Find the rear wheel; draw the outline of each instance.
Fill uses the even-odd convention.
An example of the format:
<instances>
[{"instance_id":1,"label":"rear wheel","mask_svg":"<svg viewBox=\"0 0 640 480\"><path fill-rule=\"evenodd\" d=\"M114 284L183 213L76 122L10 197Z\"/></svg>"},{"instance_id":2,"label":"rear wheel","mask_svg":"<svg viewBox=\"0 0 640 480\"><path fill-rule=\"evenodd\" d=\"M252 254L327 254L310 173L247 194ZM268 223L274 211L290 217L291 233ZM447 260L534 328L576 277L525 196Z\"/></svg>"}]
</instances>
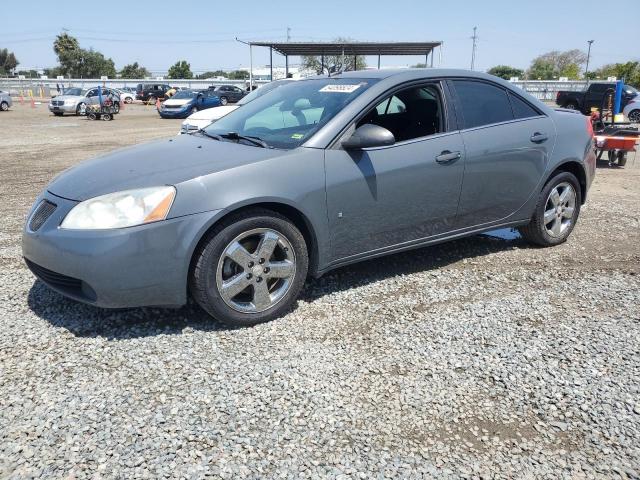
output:
<instances>
[{"instance_id":1,"label":"rear wheel","mask_svg":"<svg viewBox=\"0 0 640 480\"><path fill-rule=\"evenodd\" d=\"M308 257L306 243L301 233L288 219L271 210L257 209L240 215L231 217L218 226L203 239L193 258L189 284L190 290L197 303L212 316L224 323L235 326L249 326L275 319L291 308L305 281L308 267Z\"/></svg>"},{"instance_id":2,"label":"rear wheel","mask_svg":"<svg viewBox=\"0 0 640 480\"><path fill-rule=\"evenodd\" d=\"M525 239L540 246L553 246L565 242L575 226L579 215L581 203L581 191L578 181L574 175L568 172L561 172L547 182L540 195L532 218L529 224L518 229Z\"/></svg>"},{"instance_id":3,"label":"rear wheel","mask_svg":"<svg viewBox=\"0 0 640 480\"><path fill-rule=\"evenodd\" d=\"M569 109L572 110L577 110L578 108L578 107L577 103L573 102L569 102L565 104L563 108Z\"/></svg>"},{"instance_id":4,"label":"rear wheel","mask_svg":"<svg viewBox=\"0 0 640 480\"><path fill-rule=\"evenodd\" d=\"M3 111L8 111L9 107L8 102L4 101L3 100L0 104L0 110Z\"/></svg>"},{"instance_id":5,"label":"rear wheel","mask_svg":"<svg viewBox=\"0 0 640 480\"><path fill-rule=\"evenodd\" d=\"M194 114L194 113L198 112L198 108L197 106L193 106L190 111L190 114Z\"/></svg>"},{"instance_id":6,"label":"rear wheel","mask_svg":"<svg viewBox=\"0 0 640 480\"><path fill-rule=\"evenodd\" d=\"M222 106L227 105L228 101L227 97L223 96L221 97L220 98L220 102Z\"/></svg>"},{"instance_id":7,"label":"rear wheel","mask_svg":"<svg viewBox=\"0 0 640 480\"><path fill-rule=\"evenodd\" d=\"M86 104L82 102L78 104L76 110L76 115L85 115L86 111Z\"/></svg>"},{"instance_id":8,"label":"rear wheel","mask_svg":"<svg viewBox=\"0 0 640 480\"><path fill-rule=\"evenodd\" d=\"M618 166L620 166L622 167L626 165L627 161L627 156L626 152L620 151L617 154L617 160Z\"/></svg>"},{"instance_id":9,"label":"rear wheel","mask_svg":"<svg viewBox=\"0 0 640 480\"><path fill-rule=\"evenodd\" d=\"M124 102L127 104L131 104L133 101L134 100L130 97L125 97Z\"/></svg>"}]
</instances>

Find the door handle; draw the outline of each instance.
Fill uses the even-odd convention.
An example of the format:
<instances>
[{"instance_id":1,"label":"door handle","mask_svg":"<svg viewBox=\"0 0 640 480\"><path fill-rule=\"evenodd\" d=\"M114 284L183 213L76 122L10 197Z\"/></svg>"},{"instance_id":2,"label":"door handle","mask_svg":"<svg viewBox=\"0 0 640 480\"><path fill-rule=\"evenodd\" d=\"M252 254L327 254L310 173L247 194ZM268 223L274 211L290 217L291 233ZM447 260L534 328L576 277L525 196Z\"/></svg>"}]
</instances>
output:
<instances>
[{"instance_id":1,"label":"door handle","mask_svg":"<svg viewBox=\"0 0 640 480\"><path fill-rule=\"evenodd\" d=\"M536 132L530 138L531 142L536 143L541 143L547 140L548 136L544 133Z\"/></svg>"},{"instance_id":2,"label":"door handle","mask_svg":"<svg viewBox=\"0 0 640 480\"><path fill-rule=\"evenodd\" d=\"M445 150L435 157L436 162L440 164L446 164L452 162L461 158L461 153L460 151L452 152Z\"/></svg>"}]
</instances>

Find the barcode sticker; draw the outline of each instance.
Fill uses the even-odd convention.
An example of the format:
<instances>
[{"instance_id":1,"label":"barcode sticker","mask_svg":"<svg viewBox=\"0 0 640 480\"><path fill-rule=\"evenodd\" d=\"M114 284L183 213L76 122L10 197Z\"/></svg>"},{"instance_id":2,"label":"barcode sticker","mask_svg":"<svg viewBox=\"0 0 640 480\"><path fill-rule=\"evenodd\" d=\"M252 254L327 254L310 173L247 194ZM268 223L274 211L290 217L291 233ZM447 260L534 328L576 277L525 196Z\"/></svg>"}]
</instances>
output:
<instances>
[{"instance_id":1,"label":"barcode sticker","mask_svg":"<svg viewBox=\"0 0 640 480\"><path fill-rule=\"evenodd\" d=\"M330 84L321 88L318 92L339 93L352 93L361 86L357 84L355 85L341 84Z\"/></svg>"}]
</instances>

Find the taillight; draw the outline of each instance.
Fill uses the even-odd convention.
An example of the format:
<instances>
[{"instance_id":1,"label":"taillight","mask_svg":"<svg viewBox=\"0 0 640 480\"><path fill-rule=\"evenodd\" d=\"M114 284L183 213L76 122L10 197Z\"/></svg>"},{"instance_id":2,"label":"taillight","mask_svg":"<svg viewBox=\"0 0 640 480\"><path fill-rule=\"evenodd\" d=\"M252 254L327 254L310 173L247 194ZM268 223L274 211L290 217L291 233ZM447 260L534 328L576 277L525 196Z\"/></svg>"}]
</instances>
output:
<instances>
[{"instance_id":1,"label":"taillight","mask_svg":"<svg viewBox=\"0 0 640 480\"><path fill-rule=\"evenodd\" d=\"M587 127L587 131L591 137L594 137L594 132L593 128L592 117L590 116L585 116Z\"/></svg>"},{"instance_id":2,"label":"taillight","mask_svg":"<svg viewBox=\"0 0 640 480\"><path fill-rule=\"evenodd\" d=\"M558 100L560 96L560 91L558 91L556 95L556 100Z\"/></svg>"}]
</instances>

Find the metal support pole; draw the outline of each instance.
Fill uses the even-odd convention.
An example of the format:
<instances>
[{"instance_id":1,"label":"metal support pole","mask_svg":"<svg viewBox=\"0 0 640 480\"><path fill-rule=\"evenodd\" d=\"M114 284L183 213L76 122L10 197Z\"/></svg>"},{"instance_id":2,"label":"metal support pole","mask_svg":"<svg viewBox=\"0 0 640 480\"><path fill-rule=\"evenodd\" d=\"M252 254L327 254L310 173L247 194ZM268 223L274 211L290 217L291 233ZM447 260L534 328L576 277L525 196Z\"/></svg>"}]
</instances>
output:
<instances>
[{"instance_id":1,"label":"metal support pole","mask_svg":"<svg viewBox=\"0 0 640 480\"><path fill-rule=\"evenodd\" d=\"M425 54L425 67L426 69L429 65L428 58L429 60L429 54L427 54L429 53Z\"/></svg>"},{"instance_id":2,"label":"metal support pole","mask_svg":"<svg viewBox=\"0 0 640 480\"><path fill-rule=\"evenodd\" d=\"M321 55L321 70L320 74L324 74L324 50Z\"/></svg>"},{"instance_id":3,"label":"metal support pole","mask_svg":"<svg viewBox=\"0 0 640 480\"><path fill-rule=\"evenodd\" d=\"M285 78L289 78L289 66L288 55L285 55Z\"/></svg>"},{"instance_id":4,"label":"metal support pole","mask_svg":"<svg viewBox=\"0 0 640 480\"><path fill-rule=\"evenodd\" d=\"M252 46L253 45L249 44L250 52L250 69L249 73L250 77L249 82L250 80L249 91L253 91L253 77L252 73L253 67L252 69L253 64L252 57Z\"/></svg>"},{"instance_id":5,"label":"metal support pole","mask_svg":"<svg viewBox=\"0 0 640 480\"><path fill-rule=\"evenodd\" d=\"M357 69L357 55L354 55L354 60L353 71L356 71Z\"/></svg>"},{"instance_id":6,"label":"metal support pole","mask_svg":"<svg viewBox=\"0 0 640 480\"><path fill-rule=\"evenodd\" d=\"M381 67L381 56L382 55L378 54L378 64L377 68L380 69Z\"/></svg>"},{"instance_id":7,"label":"metal support pole","mask_svg":"<svg viewBox=\"0 0 640 480\"><path fill-rule=\"evenodd\" d=\"M433 48L430 53L430 67L433 68L434 64L434 52Z\"/></svg>"},{"instance_id":8,"label":"metal support pole","mask_svg":"<svg viewBox=\"0 0 640 480\"><path fill-rule=\"evenodd\" d=\"M438 66L441 67L442 65L442 61L443 53L442 48L443 50L443 45L442 42L439 48L439 61Z\"/></svg>"},{"instance_id":9,"label":"metal support pole","mask_svg":"<svg viewBox=\"0 0 640 480\"><path fill-rule=\"evenodd\" d=\"M273 49L274 48L270 47L270 81L273 81Z\"/></svg>"}]
</instances>

